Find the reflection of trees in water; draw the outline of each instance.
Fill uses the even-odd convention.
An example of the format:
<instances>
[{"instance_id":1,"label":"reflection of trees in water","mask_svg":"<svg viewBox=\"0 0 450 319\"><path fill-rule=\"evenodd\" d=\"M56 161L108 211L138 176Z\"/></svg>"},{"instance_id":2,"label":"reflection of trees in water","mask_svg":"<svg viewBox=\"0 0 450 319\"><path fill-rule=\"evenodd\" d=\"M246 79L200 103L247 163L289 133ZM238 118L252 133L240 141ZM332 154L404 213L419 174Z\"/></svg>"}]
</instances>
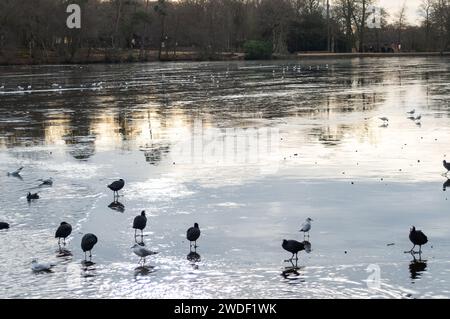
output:
<instances>
[{"instance_id":1,"label":"reflection of trees in water","mask_svg":"<svg viewBox=\"0 0 450 319\"><path fill-rule=\"evenodd\" d=\"M385 94L373 92L371 86L390 82L398 76L370 64L349 62L341 64L341 69L311 73L305 77L287 78L285 82L274 82L271 69L265 74L256 74L253 70L228 79L221 78L220 89L211 83L211 72L225 72L220 67L212 71L206 68L196 71L197 81L180 85L180 75L166 71L163 84L161 74L149 75L148 81L153 82L151 88L135 88L129 91L114 90L74 92L44 97L31 95L22 99L20 110L5 107L5 118L22 118L25 122L0 122L0 134L5 137L1 141L6 147L44 144L60 139L69 147L69 153L76 159L86 159L94 155L101 136L108 146L121 148L132 147L135 141L139 146L146 145L143 150L146 160L154 165L161 161L171 150L171 136L167 136L167 132L179 124L192 131L192 123L199 118L211 126L220 127L267 126L267 120L287 118L303 118L316 120L317 125L303 126L301 130L306 139L319 142L330 147L338 145L349 132L361 137L370 135L370 125L362 119L356 123L343 123L347 113L373 111L384 102ZM49 128L56 125L53 119L64 119L54 137L48 140ZM422 77L431 83L440 74L420 73L416 77ZM57 107L64 108L64 113L51 115L41 110ZM76 83L84 73L80 71L75 78L67 81ZM18 97L8 97L10 105L17 101ZM442 95L442 87L436 86L434 90ZM371 73L364 73L372 66ZM143 135L148 141L142 141ZM190 73L182 74L187 77ZM206 95L205 88L209 88Z\"/></svg>"}]
</instances>

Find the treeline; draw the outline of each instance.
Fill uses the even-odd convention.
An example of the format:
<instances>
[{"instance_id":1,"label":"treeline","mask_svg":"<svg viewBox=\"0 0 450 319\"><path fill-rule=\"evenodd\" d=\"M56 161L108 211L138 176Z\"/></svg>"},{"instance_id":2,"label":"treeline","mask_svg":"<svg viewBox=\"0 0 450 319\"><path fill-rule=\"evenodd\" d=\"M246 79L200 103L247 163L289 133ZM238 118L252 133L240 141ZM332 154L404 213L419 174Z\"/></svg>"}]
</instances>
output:
<instances>
[{"instance_id":1,"label":"treeline","mask_svg":"<svg viewBox=\"0 0 450 319\"><path fill-rule=\"evenodd\" d=\"M94 55L100 51L104 52L106 58L118 52L137 52L137 56L131 55L130 59L148 60L151 55L160 59L172 59L182 52L196 53L201 59L213 59L224 52L231 53L266 48L263 53L266 58L267 50L279 54L315 51L344 52L440 51L448 50L450 37L450 0L423 0L419 9L422 17L417 25L408 25L406 17L406 6L397 12L382 10L379 28L369 28L367 22L374 18L368 11L374 0L333 0L331 6L327 0L180 0L176 1L120 0L0 0L0 54L4 60L17 58L18 54L23 57L45 60L56 56L68 61ZM81 29L68 29L66 22L68 15L65 10L69 4L78 4L81 8Z\"/></svg>"}]
</instances>

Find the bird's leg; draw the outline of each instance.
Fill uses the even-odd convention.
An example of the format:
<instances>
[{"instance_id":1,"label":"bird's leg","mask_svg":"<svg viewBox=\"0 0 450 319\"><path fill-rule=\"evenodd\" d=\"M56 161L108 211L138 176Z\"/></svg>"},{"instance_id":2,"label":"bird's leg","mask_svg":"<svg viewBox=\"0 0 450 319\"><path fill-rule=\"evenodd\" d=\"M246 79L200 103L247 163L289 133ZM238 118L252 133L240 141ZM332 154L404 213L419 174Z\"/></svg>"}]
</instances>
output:
<instances>
[{"instance_id":1,"label":"bird's leg","mask_svg":"<svg viewBox=\"0 0 450 319\"><path fill-rule=\"evenodd\" d=\"M58 238L58 244L60 247L60 238Z\"/></svg>"},{"instance_id":2,"label":"bird's leg","mask_svg":"<svg viewBox=\"0 0 450 319\"><path fill-rule=\"evenodd\" d=\"M84 252L85 256L85 259L83 260L87 261L87 256L86 252Z\"/></svg>"},{"instance_id":3,"label":"bird's leg","mask_svg":"<svg viewBox=\"0 0 450 319\"><path fill-rule=\"evenodd\" d=\"M198 247L196 243L196 240L194 244L195 249Z\"/></svg>"},{"instance_id":4,"label":"bird's leg","mask_svg":"<svg viewBox=\"0 0 450 319\"><path fill-rule=\"evenodd\" d=\"M415 244L411 250L412 253L414 253L414 249L416 246Z\"/></svg>"}]
</instances>

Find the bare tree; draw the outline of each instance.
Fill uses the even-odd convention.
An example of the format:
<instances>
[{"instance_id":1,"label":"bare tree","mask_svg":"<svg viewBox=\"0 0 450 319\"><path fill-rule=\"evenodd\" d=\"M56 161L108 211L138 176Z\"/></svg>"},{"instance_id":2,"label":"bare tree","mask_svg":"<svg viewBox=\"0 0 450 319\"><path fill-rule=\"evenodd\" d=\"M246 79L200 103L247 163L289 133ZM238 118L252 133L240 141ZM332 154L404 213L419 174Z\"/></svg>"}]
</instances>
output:
<instances>
[{"instance_id":1,"label":"bare tree","mask_svg":"<svg viewBox=\"0 0 450 319\"><path fill-rule=\"evenodd\" d=\"M406 2L405 0L402 6L396 15L396 20L395 25L397 32L397 41L400 46L402 42L402 34L404 27L405 29L406 21L406 11L407 9Z\"/></svg>"}]
</instances>

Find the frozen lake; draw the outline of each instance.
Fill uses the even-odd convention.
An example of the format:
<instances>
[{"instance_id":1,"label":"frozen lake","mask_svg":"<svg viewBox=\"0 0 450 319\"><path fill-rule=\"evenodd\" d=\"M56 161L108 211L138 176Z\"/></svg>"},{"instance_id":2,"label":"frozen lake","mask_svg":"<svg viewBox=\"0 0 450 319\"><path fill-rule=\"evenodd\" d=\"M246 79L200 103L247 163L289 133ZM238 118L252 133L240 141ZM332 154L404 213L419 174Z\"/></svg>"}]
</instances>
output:
<instances>
[{"instance_id":1,"label":"frozen lake","mask_svg":"<svg viewBox=\"0 0 450 319\"><path fill-rule=\"evenodd\" d=\"M0 221L10 223L11 229L0 232L0 298L427 298L450 297L450 205L442 161L450 158L450 58L372 58L358 59L252 62L188 63L64 66L0 67L0 123ZM134 241L133 219L145 208L148 218L145 240L148 247L160 253L147 261L153 267L149 272L138 268L138 259L130 248ZM291 256L280 247L283 239L304 240L298 230L307 217L314 219L310 238L312 253L301 252L296 273L284 261ZM74 229L67 246L73 256L57 257L58 246L53 234L62 220L71 223ZM413 225L427 233L429 240L420 259L404 252L412 248L407 234ZM94 232L100 239L93 252L93 266L82 265L81 236ZM198 221L202 232L197 251L201 260L190 260L186 230ZM124 209L109 207L114 197L106 185L121 177L127 182L119 200ZM36 274L31 271L31 259L56 263L53 273ZM379 269L380 285L374 285L367 269ZM54 187L39 187L38 179L53 177ZM28 204L26 193L39 192L41 198ZM6 175L23 165L22 179ZM407 118L412 109L421 120ZM389 124L385 126L379 117L389 117Z\"/></svg>"}]
</instances>

